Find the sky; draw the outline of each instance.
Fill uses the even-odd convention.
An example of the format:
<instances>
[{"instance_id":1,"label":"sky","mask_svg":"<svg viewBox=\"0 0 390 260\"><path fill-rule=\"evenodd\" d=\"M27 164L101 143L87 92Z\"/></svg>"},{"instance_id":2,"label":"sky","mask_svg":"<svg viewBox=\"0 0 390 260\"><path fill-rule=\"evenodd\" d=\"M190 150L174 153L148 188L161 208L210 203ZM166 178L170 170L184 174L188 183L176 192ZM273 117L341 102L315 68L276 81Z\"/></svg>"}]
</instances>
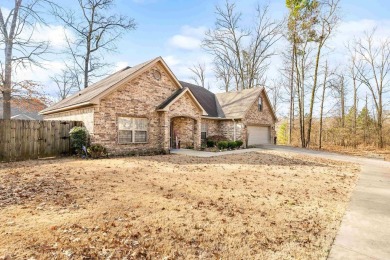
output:
<instances>
[{"instance_id":1,"label":"sky","mask_svg":"<svg viewBox=\"0 0 390 260\"><path fill-rule=\"evenodd\" d=\"M206 30L213 27L215 19L215 5L223 4L224 0L117 0L113 11L134 18L137 24L137 29L126 33L117 43L117 52L106 55L106 59L113 64L110 70L114 71L127 66L132 66L161 55L177 77L181 80L190 81L191 73L188 68L199 62L206 64L207 76L212 91L220 92L212 74L211 57L201 48L200 44ZM337 54L337 50L343 48L345 42L373 27L378 27L379 35L390 36L390 0L341 0L341 8L342 20L337 32L329 44L330 48L336 52L334 62L341 61L345 58L341 52ZM45 63L45 68L34 68L19 72L18 76L29 77L43 83L49 95L55 95L55 87L48 77L59 72L64 66L63 57L59 55L53 55ZM254 10L257 3L263 4L270 3L270 9L272 17L280 19L287 13L284 0L257 1L253 0L236 1L238 9L243 13L243 24L249 26L253 20ZM55 51L60 53L64 45L63 28L57 21L49 18L48 22L50 27L42 29L37 37L50 40ZM269 78L277 78L281 62L277 58L271 61ZM77 8L76 0L62 0L61 4L67 8ZM14 2L10 0L1 0L0 7L6 10Z\"/></svg>"}]
</instances>

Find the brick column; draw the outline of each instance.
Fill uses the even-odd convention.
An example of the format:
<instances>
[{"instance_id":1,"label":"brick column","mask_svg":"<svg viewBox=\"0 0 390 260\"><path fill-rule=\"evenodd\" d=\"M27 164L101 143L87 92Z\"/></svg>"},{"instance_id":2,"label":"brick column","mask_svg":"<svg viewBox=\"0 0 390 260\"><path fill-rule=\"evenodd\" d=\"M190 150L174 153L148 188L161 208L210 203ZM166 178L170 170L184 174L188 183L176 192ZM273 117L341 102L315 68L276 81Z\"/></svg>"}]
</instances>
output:
<instances>
[{"instance_id":1,"label":"brick column","mask_svg":"<svg viewBox=\"0 0 390 260\"><path fill-rule=\"evenodd\" d=\"M167 112L162 112L160 116L160 148L163 150L168 151L170 147L169 145L170 135L170 121Z\"/></svg>"},{"instance_id":2,"label":"brick column","mask_svg":"<svg viewBox=\"0 0 390 260\"><path fill-rule=\"evenodd\" d=\"M194 149L199 150L201 147L201 119L199 116L195 122L194 120Z\"/></svg>"}]
</instances>

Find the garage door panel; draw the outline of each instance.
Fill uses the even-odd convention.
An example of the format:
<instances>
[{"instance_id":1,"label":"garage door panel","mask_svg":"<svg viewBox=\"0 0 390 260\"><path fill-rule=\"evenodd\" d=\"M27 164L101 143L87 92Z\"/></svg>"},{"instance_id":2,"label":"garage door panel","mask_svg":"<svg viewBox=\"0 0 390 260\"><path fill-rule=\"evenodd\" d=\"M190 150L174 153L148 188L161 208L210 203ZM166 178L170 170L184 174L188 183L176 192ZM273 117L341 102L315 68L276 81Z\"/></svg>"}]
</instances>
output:
<instances>
[{"instance_id":1,"label":"garage door panel","mask_svg":"<svg viewBox=\"0 0 390 260\"><path fill-rule=\"evenodd\" d=\"M249 133L248 141L248 145L252 145L269 144L270 142L270 127L262 126L248 126L248 135Z\"/></svg>"}]
</instances>

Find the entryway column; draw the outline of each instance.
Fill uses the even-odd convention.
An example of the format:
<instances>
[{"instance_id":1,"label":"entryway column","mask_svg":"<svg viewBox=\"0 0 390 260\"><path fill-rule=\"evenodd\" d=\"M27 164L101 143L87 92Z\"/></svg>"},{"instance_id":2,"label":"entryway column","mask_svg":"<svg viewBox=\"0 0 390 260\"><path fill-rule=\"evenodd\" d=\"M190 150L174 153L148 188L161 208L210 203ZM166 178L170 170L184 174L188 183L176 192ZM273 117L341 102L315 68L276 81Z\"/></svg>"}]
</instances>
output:
<instances>
[{"instance_id":1,"label":"entryway column","mask_svg":"<svg viewBox=\"0 0 390 260\"><path fill-rule=\"evenodd\" d=\"M170 140L170 120L167 112L162 112L160 116L160 137L161 135L160 144L162 150L168 151L170 148L169 142Z\"/></svg>"},{"instance_id":2,"label":"entryway column","mask_svg":"<svg viewBox=\"0 0 390 260\"><path fill-rule=\"evenodd\" d=\"M198 119L194 121L194 149L200 149L201 147L201 126L202 122L200 116Z\"/></svg>"}]
</instances>

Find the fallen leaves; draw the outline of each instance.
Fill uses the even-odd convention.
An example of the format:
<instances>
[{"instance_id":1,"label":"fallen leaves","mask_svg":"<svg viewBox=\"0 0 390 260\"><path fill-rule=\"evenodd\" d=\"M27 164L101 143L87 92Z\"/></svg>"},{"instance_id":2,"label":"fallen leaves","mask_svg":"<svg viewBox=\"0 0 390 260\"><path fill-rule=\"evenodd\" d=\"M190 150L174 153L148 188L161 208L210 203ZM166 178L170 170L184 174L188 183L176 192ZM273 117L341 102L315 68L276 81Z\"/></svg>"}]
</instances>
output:
<instances>
[{"instance_id":1,"label":"fallen leaves","mask_svg":"<svg viewBox=\"0 0 390 260\"><path fill-rule=\"evenodd\" d=\"M10 224L0 228L0 254L17 258L80 259L185 259L204 258L287 259L296 258L317 259L325 256L335 233L351 188L356 178L354 166L331 161L274 152L240 154L211 158L197 158L174 155L87 161L73 160L53 161L46 165L32 161L30 167L25 163L15 163L8 169L0 167L0 205L8 213L0 216L0 221ZM39 212L33 217L29 216L30 212ZM19 236L11 236L7 232L13 232Z\"/></svg>"}]
</instances>

